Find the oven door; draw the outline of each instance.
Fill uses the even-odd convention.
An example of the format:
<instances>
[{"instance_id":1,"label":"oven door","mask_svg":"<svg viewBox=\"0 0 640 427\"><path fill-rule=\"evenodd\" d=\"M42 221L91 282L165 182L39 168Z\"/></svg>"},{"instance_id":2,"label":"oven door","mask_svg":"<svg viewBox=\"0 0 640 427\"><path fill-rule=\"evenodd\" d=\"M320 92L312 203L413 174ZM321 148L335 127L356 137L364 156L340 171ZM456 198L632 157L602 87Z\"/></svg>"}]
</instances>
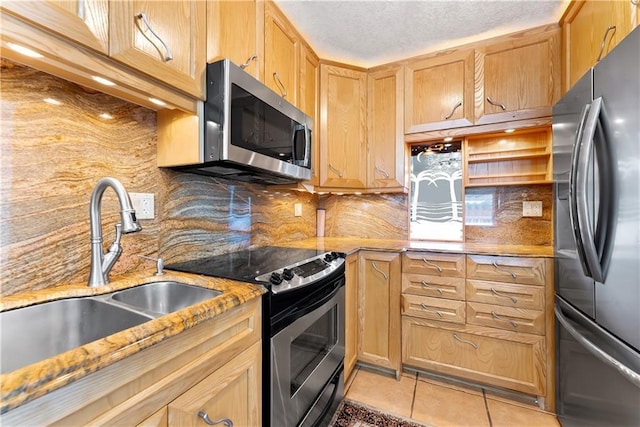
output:
<instances>
[{"instance_id":1,"label":"oven door","mask_svg":"<svg viewBox=\"0 0 640 427\"><path fill-rule=\"evenodd\" d=\"M331 381L344 360L344 287L340 286L333 292L321 300L314 303L315 308L310 312L308 307L300 310L300 316L272 337L271 344L271 426L297 426L310 410Z\"/></svg>"}]
</instances>

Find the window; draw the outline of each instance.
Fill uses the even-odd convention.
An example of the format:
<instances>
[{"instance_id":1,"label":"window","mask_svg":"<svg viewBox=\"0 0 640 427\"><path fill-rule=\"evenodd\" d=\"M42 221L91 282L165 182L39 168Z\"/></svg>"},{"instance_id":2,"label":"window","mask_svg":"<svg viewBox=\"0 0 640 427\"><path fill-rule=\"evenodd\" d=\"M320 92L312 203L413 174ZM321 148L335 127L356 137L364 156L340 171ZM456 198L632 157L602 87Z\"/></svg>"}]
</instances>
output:
<instances>
[{"instance_id":1,"label":"window","mask_svg":"<svg viewBox=\"0 0 640 427\"><path fill-rule=\"evenodd\" d=\"M444 143L427 143L415 144L411 146L411 159L410 170L411 178L410 201L410 239L463 241L462 156L460 140Z\"/></svg>"}]
</instances>

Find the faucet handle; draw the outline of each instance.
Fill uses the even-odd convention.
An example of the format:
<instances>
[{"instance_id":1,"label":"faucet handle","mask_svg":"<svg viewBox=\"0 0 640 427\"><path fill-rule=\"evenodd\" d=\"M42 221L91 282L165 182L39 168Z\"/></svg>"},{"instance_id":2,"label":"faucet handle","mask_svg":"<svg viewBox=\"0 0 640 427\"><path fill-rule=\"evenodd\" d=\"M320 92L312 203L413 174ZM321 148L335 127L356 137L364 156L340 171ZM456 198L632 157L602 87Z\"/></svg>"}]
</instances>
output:
<instances>
[{"instance_id":1,"label":"faucet handle","mask_svg":"<svg viewBox=\"0 0 640 427\"><path fill-rule=\"evenodd\" d=\"M155 275L159 276L164 274L163 271L164 267L164 263L163 259L159 257L157 258L150 257L143 255L137 255L141 258L157 262L156 263L156 267L157 271L156 271Z\"/></svg>"}]
</instances>

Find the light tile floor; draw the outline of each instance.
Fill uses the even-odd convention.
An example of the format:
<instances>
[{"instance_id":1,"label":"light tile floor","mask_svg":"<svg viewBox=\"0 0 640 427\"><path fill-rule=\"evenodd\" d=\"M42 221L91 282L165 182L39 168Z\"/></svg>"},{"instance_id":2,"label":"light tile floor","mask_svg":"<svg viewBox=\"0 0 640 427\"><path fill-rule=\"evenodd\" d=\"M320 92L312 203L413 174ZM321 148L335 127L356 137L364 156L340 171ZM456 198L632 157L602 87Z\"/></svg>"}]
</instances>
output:
<instances>
[{"instance_id":1,"label":"light tile floor","mask_svg":"<svg viewBox=\"0 0 640 427\"><path fill-rule=\"evenodd\" d=\"M533 406L489 395L481 389L466 388L439 381L414 373L403 373L399 382L392 377L364 368L357 368L346 387L346 398L379 409L384 412L415 420L420 423L436 427L560 427L556 417Z\"/></svg>"}]
</instances>

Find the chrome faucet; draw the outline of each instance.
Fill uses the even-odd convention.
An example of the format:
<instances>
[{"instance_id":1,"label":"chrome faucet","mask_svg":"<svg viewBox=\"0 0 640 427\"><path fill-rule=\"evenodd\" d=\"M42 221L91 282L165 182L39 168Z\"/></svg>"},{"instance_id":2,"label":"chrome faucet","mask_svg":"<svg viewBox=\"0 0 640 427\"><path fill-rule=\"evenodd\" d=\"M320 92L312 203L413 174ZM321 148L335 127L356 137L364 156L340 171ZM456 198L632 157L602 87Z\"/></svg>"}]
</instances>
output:
<instances>
[{"instance_id":1,"label":"chrome faucet","mask_svg":"<svg viewBox=\"0 0 640 427\"><path fill-rule=\"evenodd\" d=\"M90 202L91 253L91 265L88 286L95 287L109 283L108 275L114 265L122 252L122 247L120 244L122 234L134 233L142 229L138 222L128 194L123 185L118 180L108 177L100 180L93 189ZM104 192L109 186L116 192L120 207L121 223L116 224L116 239L109 248L106 254L103 254L103 246L101 216L101 202Z\"/></svg>"}]
</instances>

